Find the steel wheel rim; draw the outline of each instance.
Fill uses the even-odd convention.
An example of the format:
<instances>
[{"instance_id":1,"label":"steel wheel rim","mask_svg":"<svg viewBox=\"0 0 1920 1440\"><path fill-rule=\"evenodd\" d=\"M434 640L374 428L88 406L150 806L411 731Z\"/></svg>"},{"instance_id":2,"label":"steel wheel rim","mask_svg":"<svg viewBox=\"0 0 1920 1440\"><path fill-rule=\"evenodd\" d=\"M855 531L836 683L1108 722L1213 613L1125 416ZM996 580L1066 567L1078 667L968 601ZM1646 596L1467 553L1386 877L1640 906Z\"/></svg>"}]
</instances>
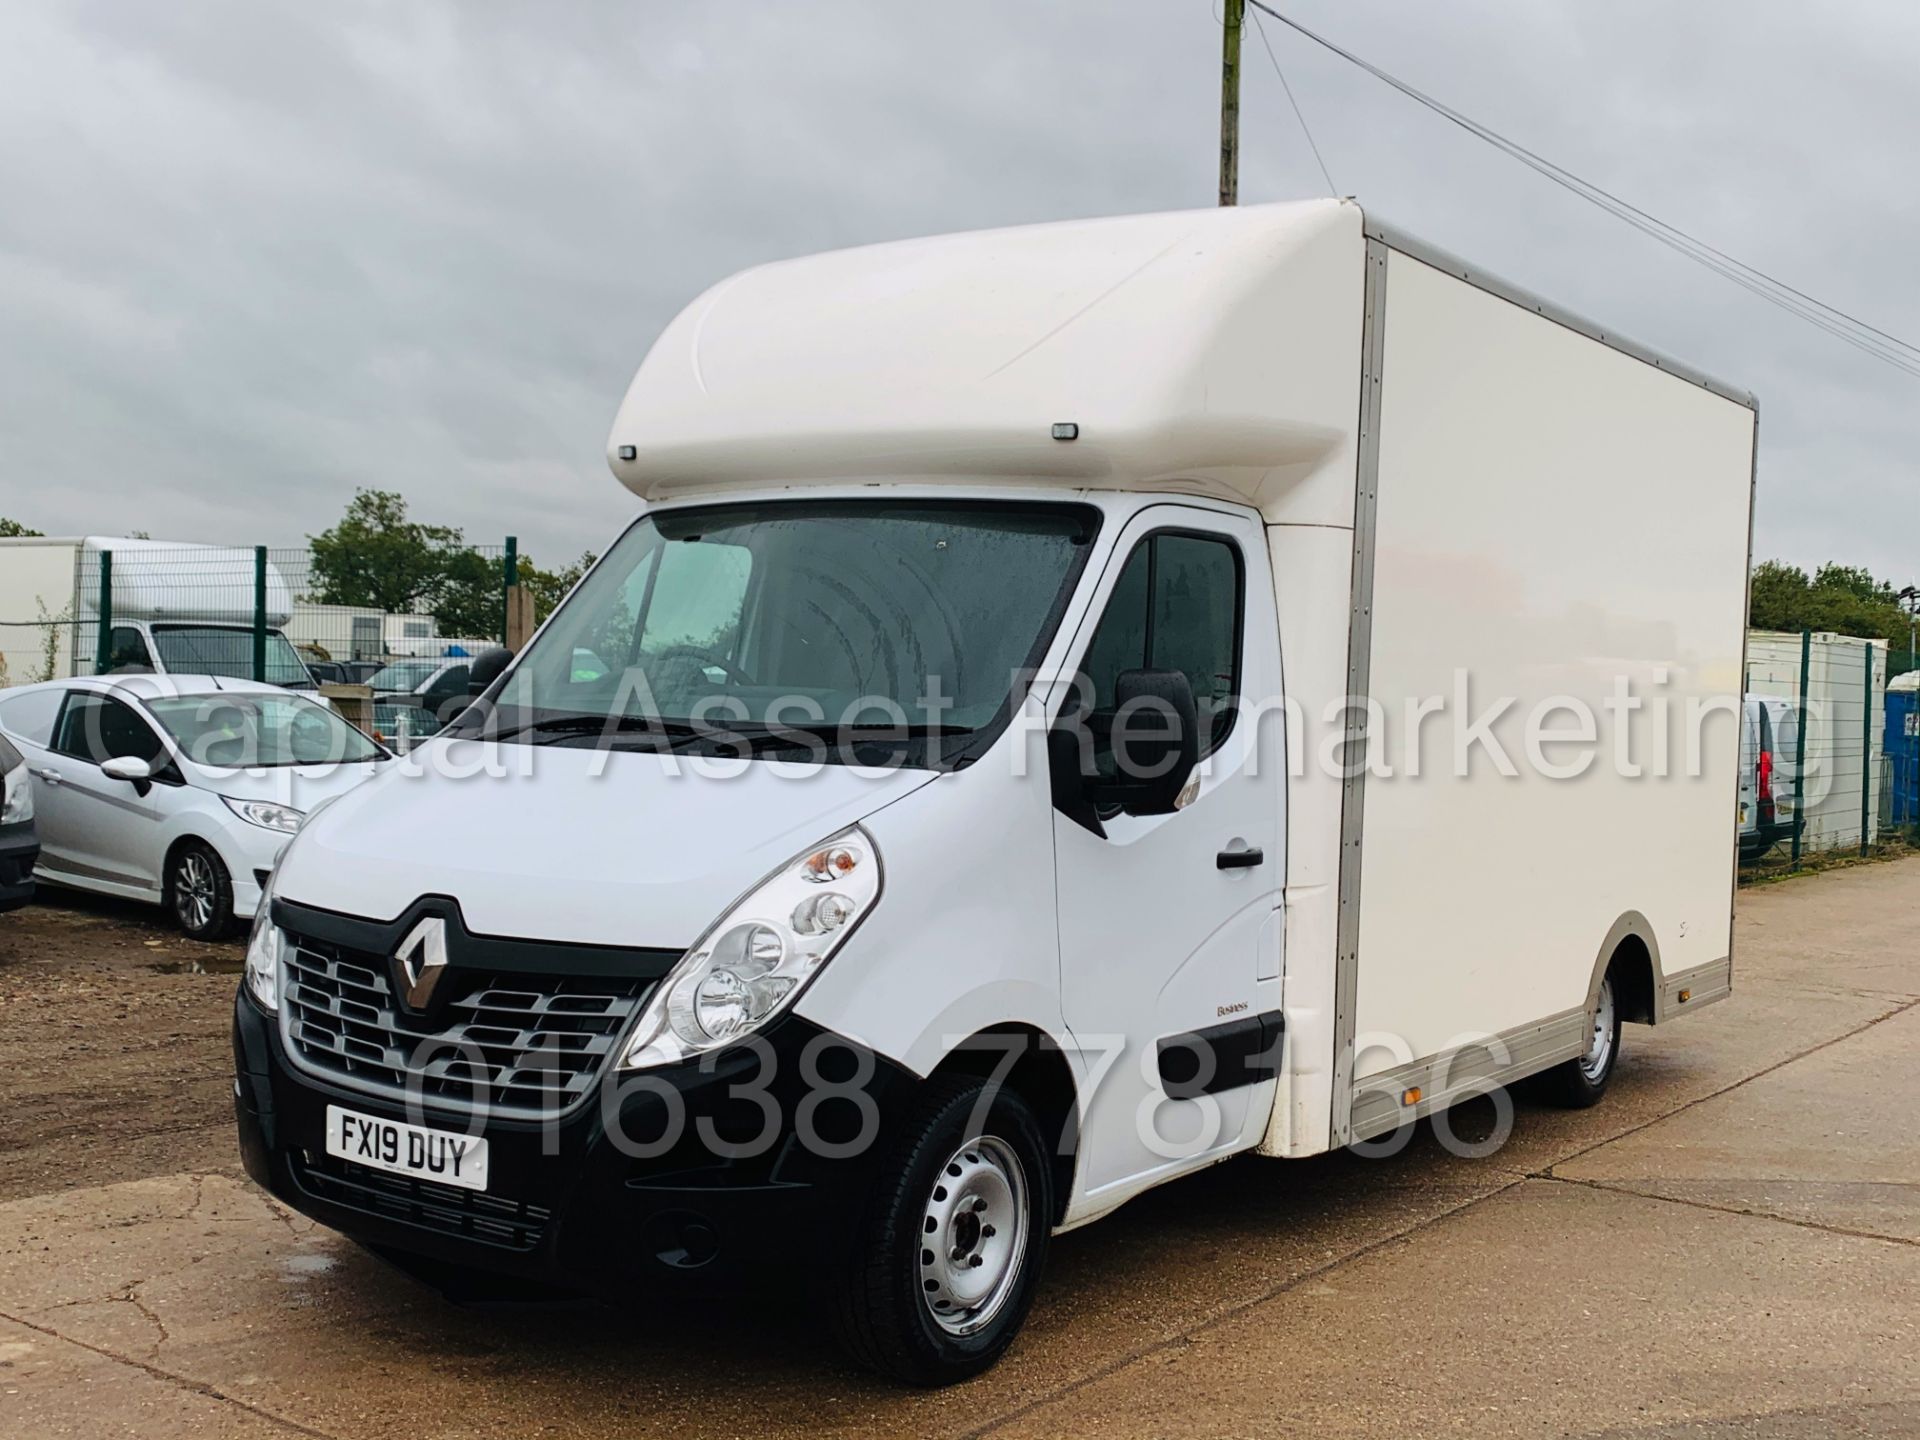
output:
<instances>
[{"instance_id":1,"label":"steel wheel rim","mask_svg":"<svg viewBox=\"0 0 1920 1440\"><path fill-rule=\"evenodd\" d=\"M1594 1011L1589 1046L1579 1063L1582 1074L1589 1082L1598 1082L1604 1075L1610 1062L1614 1045L1615 1029L1615 1004L1612 984L1609 977L1603 981Z\"/></svg>"},{"instance_id":2,"label":"steel wheel rim","mask_svg":"<svg viewBox=\"0 0 1920 1440\"><path fill-rule=\"evenodd\" d=\"M191 851L182 856L176 867L174 891L176 913L183 925L192 930L205 930L212 920L215 895L215 885L211 867L203 855Z\"/></svg>"},{"instance_id":3,"label":"steel wheel rim","mask_svg":"<svg viewBox=\"0 0 1920 1440\"><path fill-rule=\"evenodd\" d=\"M1028 1188L1021 1162L1011 1146L994 1136L979 1136L958 1147L941 1168L924 1207L918 1254L918 1273L922 1302L934 1322L950 1335L967 1336L984 1329L1006 1307L1023 1267L1028 1238Z\"/></svg>"}]
</instances>

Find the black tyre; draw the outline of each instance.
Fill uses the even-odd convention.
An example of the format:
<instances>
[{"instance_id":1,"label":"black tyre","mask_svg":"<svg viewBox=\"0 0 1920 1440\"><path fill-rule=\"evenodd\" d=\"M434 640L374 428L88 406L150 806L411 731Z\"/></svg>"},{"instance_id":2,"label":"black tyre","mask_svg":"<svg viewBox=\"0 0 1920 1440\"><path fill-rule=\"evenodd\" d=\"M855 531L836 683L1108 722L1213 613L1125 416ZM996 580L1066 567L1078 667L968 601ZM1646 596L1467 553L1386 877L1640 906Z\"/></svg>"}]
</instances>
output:
<instances>
[{"instance_id":1,"label":"black tyre","mask_svg":"<svg viewBox=\"0 0 1920 1440\"><path fill-rule=\"evenodd\" d=\"M881 1163L876 1183L855 1223L851 1252L836 1281L831 1309L841 1343L857 1361L912 1385L939 1386L968 1379L990 1368L1006 1349L1026 1317L1043 1271L1054 1207L1051 1160L1035 1116L1018 1094L1002 1088L991 1094L981 1079L959 1078L930 1082L923 1102Z\"/></svg>"},{"instance_id":2,"label":"black tyre","mask_svg":"<svg viewBox=\"0 0 1920 1440\"><path fill-rule=\"evenodd\" d=\"M216 941L230 934L235 927L231 878L224 864L212 848L200 841L189 841L179 846L169 858L165 880L164 904L181 930L195 940Z\"/></svg>"},{"instance_id":3,"label":"black tyre","mask_svg":"<svg viewBox=\"0 0 1920 1440\"><path fill-rule=\"evenodd\" d=\"M1590 1016L1589 1045L1582 1055L1543 1073L1539 1078L1539 1094L1547 1102L1566 1108L1586 1108L1597 1104L1604 1094L1618 1060L1620 1050L1621 1022L1614 976L1610 972L1603 980Z\"/></svg>"}]
</instances>

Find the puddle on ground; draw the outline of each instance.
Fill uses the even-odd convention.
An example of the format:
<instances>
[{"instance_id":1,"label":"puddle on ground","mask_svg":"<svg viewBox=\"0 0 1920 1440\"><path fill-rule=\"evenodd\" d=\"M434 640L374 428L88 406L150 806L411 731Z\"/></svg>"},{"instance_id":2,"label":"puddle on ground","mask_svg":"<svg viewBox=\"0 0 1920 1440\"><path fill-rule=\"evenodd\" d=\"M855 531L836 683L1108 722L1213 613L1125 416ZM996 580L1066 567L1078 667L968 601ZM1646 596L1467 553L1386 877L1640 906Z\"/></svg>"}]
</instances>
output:
<instances>
[{"instance_id":1,"label":"puddle on ground","mask_svg":"<svg viewBox=\"0 0 1920 1440\"><path fill-rule=\"evenodd\" d=\"M229 976L241 974L244 969L244 954L229 957L225 956L176 960L156 960L148 962L142 967L159 974L200 974Z\"/></svg>"},{"instance_id":2,"label":"puddle on ground","mask_svg":"<svg viewBox=\"0 0 1920 1440\"><path fill-rule=\"evenodd\" d=\"M301 1281L313 1276L326 1274L337 1267L338 1261L330 1255L317 1254L301 1254L285 1257L281 1262L283 1278L288 1281Z\"/></svg>"}]
</instances>

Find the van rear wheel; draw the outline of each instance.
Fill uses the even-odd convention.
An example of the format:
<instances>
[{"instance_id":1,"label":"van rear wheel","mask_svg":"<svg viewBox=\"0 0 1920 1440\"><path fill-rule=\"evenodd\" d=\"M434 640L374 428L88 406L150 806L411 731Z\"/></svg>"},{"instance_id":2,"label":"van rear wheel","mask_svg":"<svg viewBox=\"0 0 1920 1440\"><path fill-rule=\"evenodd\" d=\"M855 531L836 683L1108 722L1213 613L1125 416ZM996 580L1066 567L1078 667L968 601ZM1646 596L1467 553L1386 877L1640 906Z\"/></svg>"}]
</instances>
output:
<instances>
[{"instance_id":1,"label":"van rear wheel","mask_svg":"<svg viewBox=\"0 0 1920 1440\"><path fill-rule=\"evenodd\" d=\"M1014 1092L970 1077L929 1082L925 1099L882 1164L870 1198L857 1220L849 1262L837 1280L832 1312L841 1343L857 1361L911 1384L934 1387L963 1380L987 1370L1007 1348L1028 1312L1043 1268L1053 1214L1052 1169L1038 1123L1028 1105Z\"/></svg>"},{"instance_id":2,"label":"van rear wheel","mask_svg":"<svg viewBox=\"0 0 1920 1440\"><path fill-rule=\"evenodd\" d=\"M1583 1054L1543 1073L1540 1078L1542 1098L1565 1108L1587 1108L1598 1103L1604 1094L1618 1060L1620 1047L1621 1019L1613 974L1609 971L1601 984L1589 1017L1588 1044Z\"/></svg>"}]
</instances>

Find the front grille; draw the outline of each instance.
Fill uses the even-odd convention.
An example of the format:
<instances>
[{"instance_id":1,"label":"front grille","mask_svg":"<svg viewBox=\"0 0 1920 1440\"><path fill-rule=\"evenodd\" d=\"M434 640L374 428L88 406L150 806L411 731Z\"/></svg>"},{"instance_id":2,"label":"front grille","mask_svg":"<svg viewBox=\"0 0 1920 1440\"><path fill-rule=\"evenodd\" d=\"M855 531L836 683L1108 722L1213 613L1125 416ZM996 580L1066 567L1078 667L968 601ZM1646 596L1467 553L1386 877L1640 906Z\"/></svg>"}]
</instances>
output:
<instances>
[{"instance_id":1,"label":"front grille","mask_svg":"<svg viewBox=\"0 0 1920 1440\"><path fill-rule=\"evenodd\" d=\"M359 1088L470 1110L540 1117L564 1112L585 1098L656 981L645 978L579 978L537 973L506 973L449 968L440 984L466 986L428 1029L405 1023L392 993L384 957L289 934L284 954L283 1032L298 1059L313 1070L345 1079Z\"/></svg>"},{"instance_id":2,"label":"front grille","mask_svg":"<svg viewBox=\"0 0 1920 1440\"><path fill-rule=\"evenodd\" d=\"M313 1197L347 1208L446 1234L522 1251L536 1248L552 1216L549 1209L510 1199L374 1170L336 1157L297 1150L292 1157L295 1179Z\"/></svg>"}]
</instances>

